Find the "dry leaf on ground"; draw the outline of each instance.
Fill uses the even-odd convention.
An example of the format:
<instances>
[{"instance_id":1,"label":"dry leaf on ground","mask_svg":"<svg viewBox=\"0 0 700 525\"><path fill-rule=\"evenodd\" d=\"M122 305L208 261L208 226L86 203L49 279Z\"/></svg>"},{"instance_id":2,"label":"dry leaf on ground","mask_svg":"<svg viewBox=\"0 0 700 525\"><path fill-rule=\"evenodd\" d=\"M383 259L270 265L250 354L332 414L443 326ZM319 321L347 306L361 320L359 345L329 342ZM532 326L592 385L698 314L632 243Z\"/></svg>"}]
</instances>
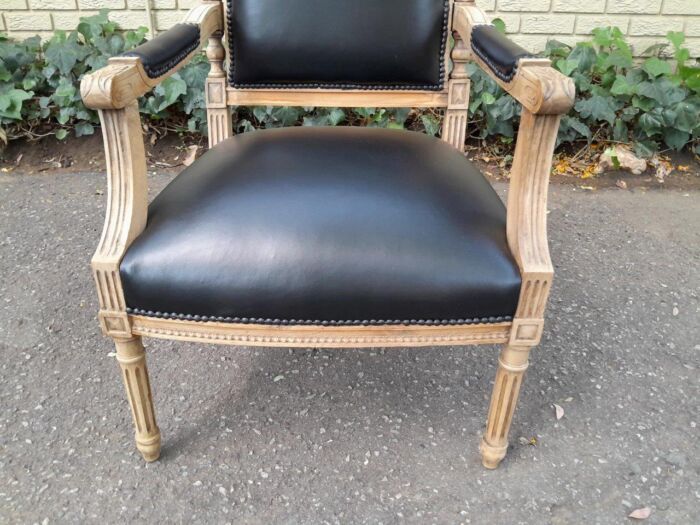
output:
<instances>
[{"instance_id":1,"label":"dry leaf on ground","mask_svg":"<svg viewBox=\"0 0 700 525\"><path fill-rule=\"evenodd\" d=\"M618 145L608 149L601 154L597 169L599 173L614 170L621 169L629 171L633 174L639 175L645 172L647 168L647 162L643 159L638 158L628 147Z\"/></svg>"},{"instance_id":2,"label":"dry leaf on ground","mask_svg":"<svg viewBox=\"0 0 700 525\"><path fill-rule=\"evenodd\" d=\"M647 519L651 514L651 509L648 507L644 507L635 510L631 512L628 516L630 518L641 520Z\"/></svg>"},{"instance_id":3,"label":"dry leaf on ground","mask_svg":"<svg viewBox=\"0 0 700 525\"><path fill-rule=\"evenodd\" d=\"M185 158L184 158L182 162L185 166L189 166L195 161L199 146L195 145L194 145L187 147L187 154Z\"/></svg>"},{"instance_id":4,"label":"dry leaf on ground","mask_svg":"<svg viewBox=\"0 0 700 525\"><path fill-rule=\"evenodd\" d=\"M665 179L673 170L673 166L667 157L663 157L658 155L654 155L650 161L651 165L655 168L655 176L659 183L663 183Z\"/></svg>"},{"instance_id":5,"label":"dry leaf on ground","mask_svg":"<svg viewBox=\"0 0 700 525\"><path fill-rule=\"evenodd\" d=\"M564 410L561 406L557 404L553 404L555 411L556 419L559 420L564 416Z\"/></svg>"}]
</instances>

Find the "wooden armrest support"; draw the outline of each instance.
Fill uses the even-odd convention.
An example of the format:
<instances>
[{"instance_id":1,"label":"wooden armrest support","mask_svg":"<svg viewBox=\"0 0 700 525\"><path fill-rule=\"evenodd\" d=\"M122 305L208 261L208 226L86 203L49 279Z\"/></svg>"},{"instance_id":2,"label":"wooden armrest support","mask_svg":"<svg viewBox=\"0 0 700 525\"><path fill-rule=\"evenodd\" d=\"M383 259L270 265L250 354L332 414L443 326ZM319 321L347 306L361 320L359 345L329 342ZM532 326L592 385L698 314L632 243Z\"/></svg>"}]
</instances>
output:
<instances>
[{"instance_id":1,"label":"wooden armrest support","mask_svg":"<svg viewBox=\"0 0 700 525\"><path fill-rule=\"evenodd\" d=\"M144 66L142 58L138 56L122 56L112 57L106 67L84 76L81 82L81 94L84 104L88 107L96 109L118 109L123 108L150 90L182 67L196 54L211 35L223 29L223 17L221 3L217 0L205 0L202 4L191 9L184 19L183 24L196 25L199 29L199 43L184 56L179 57L165 68L158 70L159 76L155 76L153 68ZM154 39L162 38L168 32Z\"/></svg>"},{"instance_id":2,"label":"wooden armrest support","mask_svg":"<svg viewBox=\"0 0 700 525\"><path fill-rule=\"evenodd\" d=\"M145 151L137 99L184 65L212 35L218 34L223 29L223 15L220 0L206 0L190 11L182 23L191 25L184 31L180 28L158 41L138 49L134 56L111 57L108 66L83 77L81 84L81 95L86 106L98 109L102 127L107 166L108 192L106 216L101 238L91 263L100 305L99 318L102 329L105 334L118 339L129 339L132 335L119 270L121 261L130 244L145 228L147 217L147 187ZM180 37L185 38L172 51L167 48ZM196 39L197 31L191 28L195 23L198 29L200 39ZM142 58L149 62L144 66Z\"/></svg>"},{"instance_id":3,"label":"wooden armrest support","mask_svg":"<svg viewBox=\"0 0 700 525\"><path fill-rule=\"evenodd\" d=\"M551 62L547 59L540 58L522 57L517 60L517 70L509 80L495 72L493 67L475 52L472 43L472 31L474 27L489 24L488 19L482 10L472 5L456 5L454 11L453 28L464 41L467 48L472 51L472 60L476 63L496 82L527 109L534 114L566 114L574 104L575 88L572 80L551 67Z\"/></svg>"},{"instance_id":4,"label":"wooden armrest support","mask_svg":"<svg viewBox=\"0 0 700 525\"><path fill-rule=\"evenodd\" d=\"M509 344L514 347L531 347L537 345L542 335L544 313L553 277L553 270L548 247L546 224L548 184L553 153L561 116L569 111L575 100L575 88L572 80L551 67L550 60L525 56L524 50L512 45L491 30L480 30L482 38L487 42L491 39L498 50L473 45L472 36L474 28L490 23L483 11L471 4L456 4L454 12L453 29L463 41L473 60L496 82L523 106L511 175L507 211L507 237L509 246L521 272L522 284L519 302L514 318Z\"/></svg>"}]
</instances>

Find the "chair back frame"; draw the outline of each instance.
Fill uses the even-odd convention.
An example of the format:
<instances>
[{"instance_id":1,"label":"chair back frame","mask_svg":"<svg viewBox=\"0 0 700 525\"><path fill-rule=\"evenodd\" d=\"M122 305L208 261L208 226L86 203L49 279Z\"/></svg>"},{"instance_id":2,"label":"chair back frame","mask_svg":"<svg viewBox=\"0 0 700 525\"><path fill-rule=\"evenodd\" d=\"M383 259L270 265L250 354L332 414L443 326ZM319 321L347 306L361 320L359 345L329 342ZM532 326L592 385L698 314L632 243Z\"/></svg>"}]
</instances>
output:
<instances>
[{"instance_id":1,"label":"chair back frame","mask_svg":"<svg viewBox=\"0 0 700 525\"><path fill-rule=\"evenodd\" d=\"M207 56L212 65L207 81L205 96L207 104L209 131L209 142L210 148L232 135L232 124L229 106L304 106L329 107L386 107L445 108L445 115L441 138L461 151L464 150L469 99L469 80L466 70L469 54L461 38L453 32L452 21L455 4L474 4L470 1L448 0L447 48L444 54L444 71L450 72L441 91L417 90L375 90L308 88L278 88L270 89L229 87L224 64L228 47L221 42L229 40L228 24L222 22L223 30L210 37L207 49ZM227 20L227 2L222 2L222 19ZM454 40L454 48L450 49L450 35Z\"/></svg>"}]
</instances>

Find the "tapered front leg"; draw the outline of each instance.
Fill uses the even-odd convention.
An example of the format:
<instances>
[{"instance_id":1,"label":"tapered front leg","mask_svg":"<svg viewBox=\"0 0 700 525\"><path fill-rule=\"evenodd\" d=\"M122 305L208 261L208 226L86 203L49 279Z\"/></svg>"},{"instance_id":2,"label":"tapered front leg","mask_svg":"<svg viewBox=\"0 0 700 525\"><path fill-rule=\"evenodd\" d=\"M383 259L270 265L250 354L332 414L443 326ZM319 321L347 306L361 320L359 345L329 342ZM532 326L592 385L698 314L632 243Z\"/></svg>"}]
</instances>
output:
<instances>
[{"instance_id":1,"label":"tapered front leg","mask_svg":"<svg viewBox=\"0 0 700 525\"><path fill-rule=\"evenodd\" d=\"M483 465L489 469L496 469L506 454L508 443L508 435L524 374L528 366L528 357L531 347L523 347L507 345L502 349L499 359L498 369L492 395L487 423L487 427L480 446Z\"/></svg>"},{"instance_id":2,"label":"tapered front leg","mask_svg":"<svg viewBox=\"0 0 700 525\"><path fill-rule=\"evenodd\" d=\"M160 432L156 423L144 349L140 336L127 339L115 339L117 354L134 421L136 445L145 460L149 462L155 461L160 456L161 441Z\"/></svg>"}]
</instances>

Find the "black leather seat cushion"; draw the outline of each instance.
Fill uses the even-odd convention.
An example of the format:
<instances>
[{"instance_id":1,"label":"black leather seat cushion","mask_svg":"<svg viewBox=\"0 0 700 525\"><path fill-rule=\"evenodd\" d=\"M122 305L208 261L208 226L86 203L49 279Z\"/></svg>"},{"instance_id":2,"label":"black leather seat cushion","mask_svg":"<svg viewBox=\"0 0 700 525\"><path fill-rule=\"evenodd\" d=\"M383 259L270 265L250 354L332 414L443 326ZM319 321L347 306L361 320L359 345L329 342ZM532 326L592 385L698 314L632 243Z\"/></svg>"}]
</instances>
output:
<instances>
[{"instance_id":1,"label":"black leather seat cushion","mask_svg":"<svg viewBox=\"0 0 700 525\"><path fill-rule=\"evenodd\" d=\"M269 87L320 86L331 88L442 90L449 9L449 0L227 0L230 69L229 82L236 87Z\"/></svg>"},{"instance_id":2,"label":"black leather seat cushion","mask_svg":"<svg viewBox=\"0 0 700 525\"><path fill-rule=\"evenodd\" d=\"M121 264L121 275L127 303L133 313L240 322L287 323L458 323L491 321L513 315L519 297L520 275L506 244L505 208L488 182L461 154L442 141L414 132L365 128L318 128L299 127L252 132L223 141L176 177L150 205L148 225L128 250Z\"/></svg>"}]
</instances>

